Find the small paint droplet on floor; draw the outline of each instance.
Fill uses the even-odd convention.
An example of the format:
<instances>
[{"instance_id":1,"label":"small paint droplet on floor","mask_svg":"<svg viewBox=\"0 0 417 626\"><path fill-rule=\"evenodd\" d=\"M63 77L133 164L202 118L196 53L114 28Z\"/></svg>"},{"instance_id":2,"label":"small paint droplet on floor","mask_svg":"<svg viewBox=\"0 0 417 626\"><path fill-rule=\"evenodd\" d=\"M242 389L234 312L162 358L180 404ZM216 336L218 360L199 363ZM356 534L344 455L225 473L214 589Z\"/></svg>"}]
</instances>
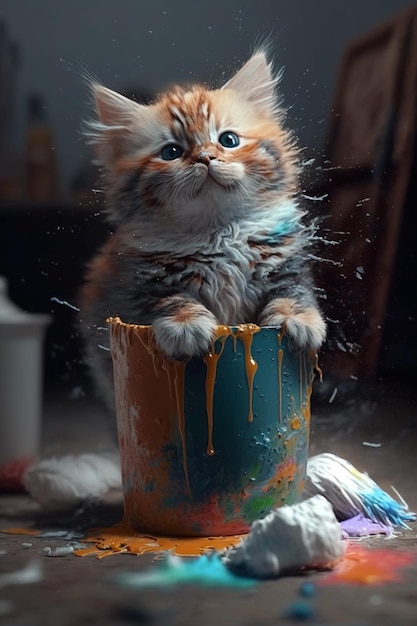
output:
<instances>
[{"instance_id":1,"label":"small paint droplet on floor","mask_svg":"<svg viewBox=\"0 0 417 626\"><path fill-rule=\"evenodd\" d=\"M291 619L302 621L306 621L311 619L314 617L315 613L314 609L309 602L303 600L294 602L284 611L284 617Z\"/></svg>"},{"instance_id":2,"label":"small paint droplet on floor","mask_svg":"<svg viewBox=\"0 0 417 626\"><path fill-rule=\"evenodd\" d=\"M307 583L302 584L299 591L300 595L307 598L310 598L315 596L317 592L316 585L310 582L305 582Z\"/></svg>"}]
</instances>

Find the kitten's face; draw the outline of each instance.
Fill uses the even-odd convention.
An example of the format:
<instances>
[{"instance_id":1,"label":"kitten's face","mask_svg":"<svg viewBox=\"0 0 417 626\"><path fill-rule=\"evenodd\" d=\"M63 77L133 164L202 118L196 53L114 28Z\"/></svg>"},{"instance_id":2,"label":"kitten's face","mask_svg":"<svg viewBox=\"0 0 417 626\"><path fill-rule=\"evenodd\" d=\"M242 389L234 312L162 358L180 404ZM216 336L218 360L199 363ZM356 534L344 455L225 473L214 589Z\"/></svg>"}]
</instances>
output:
<instances>
[{"instance_id":1,"label":"kitten's face","mask_svg":"<svg viewBox=\"0 0 417 626\"><path fill-rule=\"evenodd\" d=\"M244 218L294 193L296 180L295 151L287 133L282 129L275 113L276 103L270 69L262 55L252 58L232 80L219 90L208 90L199 85L188 90L177 88L163 95L155 104L147 106L136 104L102 87L94 88L103 136L96 142L99 155L108 172L111 201L121 209L122 217L133 216L159 219L163 217L178 223L194 221L201 224L212 222L228 223L233 219ZM261 62L254 76L249 74L255 59Z\"/></svg>"}]
</instances>

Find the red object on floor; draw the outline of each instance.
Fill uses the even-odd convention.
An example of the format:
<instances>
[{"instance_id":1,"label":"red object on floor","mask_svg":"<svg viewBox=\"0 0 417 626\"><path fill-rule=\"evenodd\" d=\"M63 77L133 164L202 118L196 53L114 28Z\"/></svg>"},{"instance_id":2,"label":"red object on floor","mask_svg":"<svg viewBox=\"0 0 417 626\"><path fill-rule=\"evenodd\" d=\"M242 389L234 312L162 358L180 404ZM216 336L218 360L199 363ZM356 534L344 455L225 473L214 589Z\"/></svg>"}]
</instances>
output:
<instances>
[{"instance_id":1,"label":"red object on floor","mask_svg":"<svg viewBox=\"0 0 417 626\"><path fill-rule=\"evenodd\" d=\"M11 492L13 493L26 492L23 484L23 476L26 469L34 463L35 459L34 457L26 457L26 458L10 461L0 466L0 492Z\"/></svg>"}]
</instances>

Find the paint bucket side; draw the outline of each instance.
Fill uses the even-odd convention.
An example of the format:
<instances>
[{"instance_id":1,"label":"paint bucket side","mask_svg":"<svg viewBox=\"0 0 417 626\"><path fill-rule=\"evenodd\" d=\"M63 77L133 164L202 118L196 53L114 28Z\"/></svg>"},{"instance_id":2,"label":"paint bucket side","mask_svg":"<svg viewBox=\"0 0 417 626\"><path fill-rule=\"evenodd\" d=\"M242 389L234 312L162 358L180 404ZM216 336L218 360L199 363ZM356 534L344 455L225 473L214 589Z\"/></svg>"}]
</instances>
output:
<instances>
[{"instance_id":1,"label":"paint bucket side","mask_svg":"<svg viewBox=\"0 0 417 626\"><path fill-rule=\"evenodd\" d=\"M309 438L310 398L314 360L309 355L296 355L288 350L286 339L273 328L261 329L252 325L243 325L237 328L219 327L219 336L211 353L202 359L192 359L187 363L173 363L163 358L156 348L150 328L123 324L114 320L110 325L115 378L117 412L126 516L130 524L143 531L170 535L226 535L246 532L252 522L268 513L272 508L299 501L304 484Z\"/></svg>"}]
</instances>

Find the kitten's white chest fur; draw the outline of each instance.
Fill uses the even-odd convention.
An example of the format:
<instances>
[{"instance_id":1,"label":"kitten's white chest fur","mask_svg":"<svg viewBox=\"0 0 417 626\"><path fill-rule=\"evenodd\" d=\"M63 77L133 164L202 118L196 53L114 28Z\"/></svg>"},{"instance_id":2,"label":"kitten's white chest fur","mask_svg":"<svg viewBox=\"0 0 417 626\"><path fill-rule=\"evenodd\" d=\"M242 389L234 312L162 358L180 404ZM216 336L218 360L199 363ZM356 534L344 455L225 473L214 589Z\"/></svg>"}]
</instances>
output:
<instances>
[{"instance_id":1,"label":"kitten's white chest fur","mask_svg":"<svg viewBox=\"0 0 417 626\"><path fill-rule=\"evenodd\" d=\"M234 222L215 230L203 227L173 232L165 233L164 252L160 248L161 239L154 237L146 246L148 252L185 262L184 269L165 278L166 282L175 285L179 282L187 293L205 306L213 313L220 324L231 325L256 322L256 317L263 294L268 287L268 275L290 256L299 253L297 239L282 246L275 242L274 249L277 254L262 255L262 246L257 246L256 242L266 241L270 234L297 220L298 216L297 204L293 201L286 201L265 212L256 222L249 219L239 222Z\"/></svg>"},{"instance_id":2,"label":"kitten's white chest fur","mask_svg":"<svg viewBox=\"0 0 417 626\"><path fill-rule=\"evenodd\" d=\"M213 260L210 264L201 268L202 283L198 288L194 283L191 287L191 295L202 302L213 313L220 324L231 325L248 322L255 322L256 311L259 305L262 293L262 285L258 282L251 280L253 272L251 266L253 262L251 251L248 246L246 250L239 251L239 259L227 257Z\"/></svg>"}]
</instances>

